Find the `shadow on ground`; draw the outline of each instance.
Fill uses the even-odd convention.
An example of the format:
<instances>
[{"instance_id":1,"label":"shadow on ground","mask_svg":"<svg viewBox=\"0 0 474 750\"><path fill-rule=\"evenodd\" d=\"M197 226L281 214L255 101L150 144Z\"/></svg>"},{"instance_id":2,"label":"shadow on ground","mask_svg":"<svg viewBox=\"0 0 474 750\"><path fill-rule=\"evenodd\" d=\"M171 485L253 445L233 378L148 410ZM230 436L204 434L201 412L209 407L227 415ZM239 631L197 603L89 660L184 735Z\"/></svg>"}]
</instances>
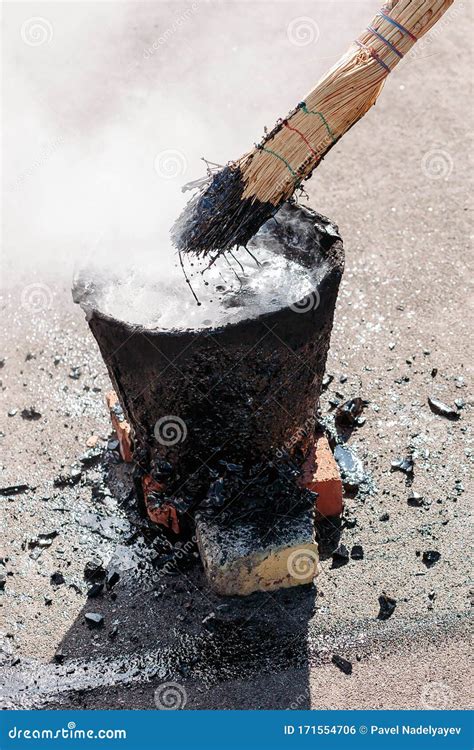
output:
<instances>
[{"instance_id":1,"label":"shadow on ground","mask_svg":"<svg viewBox=\"0 0 474 750\"><path fill-rule=\"evenodd\" d=\"M110 455L98 469L103 475L102 495L111 491L117 503L116 513L127 519L115 540L115 549L109 560L93 555L84 559L84 581L80 594L89 596L58 646L54 658L48 665L25 659L8 675L2 692L17 707L78 708L209 708L208 691L213 690L213 707L231 709L310 708L308 625L316 609L317 588L310 585L268 593L256 593L246 597L221 597L209 590L196 549L191 541L179 543L182 554L164 549L164 537L138 513L129 467L110 461ZM97 517L87 517L84 532L90 535L90 550L98 536L111 533L106 521L108 513L95 483ZM266 675L273 686L269 691L267 684L253 690L218 690L221 683L236 685Z\"/></svg>"}]
</instances>

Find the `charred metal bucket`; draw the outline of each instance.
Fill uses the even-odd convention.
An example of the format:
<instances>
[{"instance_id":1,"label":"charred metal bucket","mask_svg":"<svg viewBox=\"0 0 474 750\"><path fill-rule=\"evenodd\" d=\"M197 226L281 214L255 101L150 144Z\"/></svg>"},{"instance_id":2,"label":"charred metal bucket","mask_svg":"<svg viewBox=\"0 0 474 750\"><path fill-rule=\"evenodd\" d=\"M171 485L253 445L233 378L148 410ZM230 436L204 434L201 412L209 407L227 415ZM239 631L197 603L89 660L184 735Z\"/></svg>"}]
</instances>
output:
<instances>
[{"instance_id":1,"label":"charred metal bucket","mask_svg":"<svg viewBox=\"0 0 474 750\"><path fill-rule=\"evenodd\" d=\"M251 466L257 462L274 460L283 452L302 460L311 434L329 347L335 305L344 262L342 241L331 222L313 211L287 204L260 230L273 244L280 255L299 263L311 275L311 289L303 299L288 299L285 304L242 320L212 327L183 327L177 330L163 330L134 324L118 319L89 304L84 290L93 280L76 280L73 297L86 309L88 321L126 415L132 427L136 444L144 461L157 459L173 473L175 488L184 480L192 493L192 477L205 465L211 472L218 463ZM183 294L189 293L183 283Z\"/></svg>"}]
</instances>

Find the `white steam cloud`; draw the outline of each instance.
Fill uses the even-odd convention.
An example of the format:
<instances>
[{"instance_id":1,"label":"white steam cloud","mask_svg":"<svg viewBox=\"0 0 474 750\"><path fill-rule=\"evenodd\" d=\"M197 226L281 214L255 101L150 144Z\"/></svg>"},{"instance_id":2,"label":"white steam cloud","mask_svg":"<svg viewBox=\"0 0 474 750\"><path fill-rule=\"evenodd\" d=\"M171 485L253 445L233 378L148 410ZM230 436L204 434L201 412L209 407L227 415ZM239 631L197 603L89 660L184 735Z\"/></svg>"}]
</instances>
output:
<instances>
[{"instance_id":1,"label":"white steam cloud","mask_svg":"<svg viewBox=\"0 0 474 750\"><path fill-rule=\"evenodd\" d=\"M159 2L60 2L10 3L4 7L4 215L3 242L4 280L14 283L19 276L60 274L62 280L69 279L77 260L102 254L107 263L121 264L139 256L162 252L164 263L173 262L170 251L166 252L168 228L190 195L181 193L181 184L203 176L205 168L200 156L222 164L245 151L277 117L293 106L343 50L377 2L343 3L292 1L275 2L269 15L268 4L243 0ZM315 43L297 47L288 41L287 28L295 17L313 16L321 32ZM48 33L45 43L26 44L24 31L31 19L40 19ZM332 39L327 35L328 9L332 12Z\"/></svg>"}]
</instances>

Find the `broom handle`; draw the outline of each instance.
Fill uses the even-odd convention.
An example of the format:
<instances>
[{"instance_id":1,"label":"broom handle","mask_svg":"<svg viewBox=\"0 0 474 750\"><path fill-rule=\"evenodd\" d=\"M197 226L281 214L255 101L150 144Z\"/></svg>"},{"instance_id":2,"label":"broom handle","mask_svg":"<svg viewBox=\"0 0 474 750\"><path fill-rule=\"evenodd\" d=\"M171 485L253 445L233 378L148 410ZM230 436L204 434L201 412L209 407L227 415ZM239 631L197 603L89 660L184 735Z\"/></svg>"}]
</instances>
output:
<instances>
[{"instance_id":1,"label":"broom handle","mask_svg":"<svg viewBox=\"0 0 474 750\"><path fill-rule=\"evenodd\" d=\"M428 32L455 0L392 0L383 7L348 51L318 83L292 113L269 133L255 151L248 153L239 163L245 171L246 187L243 196L271 202L276 205L290 197L300 182L308 177L323 157L340 137L362 117L375 102L388 75L419 39ZM276 179L275 167L265 167L270 155L280 158L281 179ZM291 163L291 156L301 160ZM305 144L302 152L302 140Z\"/></svg>"}]
</instances>

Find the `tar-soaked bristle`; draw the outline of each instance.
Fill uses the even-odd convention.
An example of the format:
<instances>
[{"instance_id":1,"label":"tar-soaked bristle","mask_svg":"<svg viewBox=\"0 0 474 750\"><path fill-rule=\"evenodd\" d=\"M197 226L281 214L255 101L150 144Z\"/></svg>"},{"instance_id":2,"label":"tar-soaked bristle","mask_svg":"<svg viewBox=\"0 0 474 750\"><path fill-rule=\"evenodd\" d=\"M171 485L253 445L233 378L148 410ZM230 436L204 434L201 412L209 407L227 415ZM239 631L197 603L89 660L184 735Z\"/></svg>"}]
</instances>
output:
<instances>
[{"instance_id":1,"label":"tar-soaked bristle","mask_svg":"<svg viewBox=\"0 0 474 750\"><path fill-rule=\"evenodd\" d=\"M454 0L389 0L347 52L292 111L273 128L252 151L213 175L208 184L187 206L172 228L172 239L179 251L201 255L226 253L238 246L245 246L258 230L312 173L327 153L338 141L374 104L382 89L387 76L412 47L441 17Z\"/></svg>"},{"instance_id":2,"label":"tar-soaked bristle","mask_svg":"<svg viewBox=\"0 0 474 750\"><path fill-rule=\"evenodd\" d=\"M237 246L245 246L263 224L276 213L277 207L271 203L263 203L256 199L243 198L244 184L239 166L227 166L213 176L205 190L190 201L172 227L171 236L173 242L179 251L204 256L215 252L220 253L229 252Z\"/></svg>"}]
</instances>

